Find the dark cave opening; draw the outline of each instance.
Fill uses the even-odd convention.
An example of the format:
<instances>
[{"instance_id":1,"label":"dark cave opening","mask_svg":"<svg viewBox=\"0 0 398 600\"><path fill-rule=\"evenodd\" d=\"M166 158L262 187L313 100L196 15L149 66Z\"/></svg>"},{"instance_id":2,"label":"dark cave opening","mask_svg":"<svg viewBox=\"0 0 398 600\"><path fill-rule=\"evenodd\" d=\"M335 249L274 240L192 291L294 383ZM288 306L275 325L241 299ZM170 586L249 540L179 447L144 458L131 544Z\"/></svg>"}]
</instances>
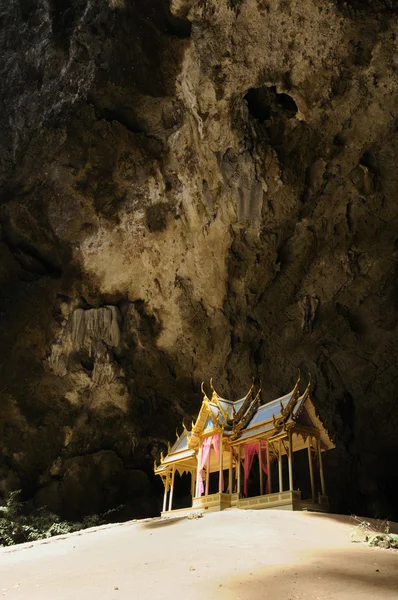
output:
<instances>
[{"instance_id":1,"label":"dark cave opening","mask_svg":"<svg viewBox=\"0 0 398 600\"><path fill-rule=\"evenodd\" d=\"M103 108L103 116L106 121L111 123L114 121L116 121L129 131L133 133L143 133L144 129L139 123L130 107L125 107L121 108Z\"/></svg>"},{"instance_id":2,"label":"dark cave opening","mask_svg":"<svg viewBox=\"0 0 398 600\"><path fill-rule=\"evenodd\" d=\"M272 376L269 386L279 385L285 357L294 349L300 362L307 361L319 383L316 393L320 408L328 413L342 448L328 456L337 509L394 515L397 483L387 464L396 447L394 391L398 282L393 253L398 251L398 238L394 228L394 119L390 120L387 82L394 76L389 57L396 35L385 26L397 11L396 0L336 0L319 11L326 23L345 23L348 35L330 52L313 29L304 43L279 20L270 57L264 52L269 3L260 2L266 24L258 36L244 12L234 19L244 0L228 0L228 17L235 20L233 38L217 15L192 16L190 3L181 1L171 14L168 0L90 3L85 0L18 0L3 11L5 76L0 204L19 205L35 215L19 228L17 217L0 225L2 292L0 318L2 326L4 447L12 460L7 468L21 475L22 484L35 494L34 479L45 478L54 458L117 446L125 463L134 458L136 469L153 467L130 442L131 436L165 439L175 423L167 398L175 396L176 411L196 412L197 377L207 374L209 353L215 353L224 337L231 349L225 362L225 377L232 382L245 375ZM86 241L97 236L96 221L102 220L111 241L121 232L120 255L131 242L119 218L123 210L133 220L134 202L144 203L144 237L153 239L153 266L156 248L177 225L177 242L202 244L177 203L191 180L203 181L204 208L198 199L198 216L208 228L208 214L234 232L235 223L224 223L224 194L231 198L224 178L246 195L248 175L254 182L247 201L264 207L248 226L251 241L260 229L265 240L230 250L225 278L226 300L213 319L204 299L197 302L185 281L199 279L185 261L186 278L177 273L178 264L154 268L151 284L137 291L134 277L121 287L106 286L97 272L86 273L83 258ZM215 154L225 170L221 174L187 141L188 152L167 155L162 141L186 121L185 105L176 94L175 85L192 27L196 53L191 64L227 98L230 92L238 115L231 120L248 152L241 156L241 142ZM123 302L123 345L108 354L126 375L104 391L79 385L93 375L94 358L86 351L71 354L66 377L57 377L48 369L47 356L64 320L60 301L86 308ZM304 279L311 276L315 288L321 287L318 257L325 258L325 298L311 328L302 333L296 297L305 297ZM170 355L157 345L162 331L167 335L168 292L175 284L186 294L177 301L187 335L179 337ZM112 405L116 385L129 390L128 409L118 419L101 408L94 426L83 419L95 391ZM165 181L165 196L148 206L141 182L151 181L153 162ZM355 111L352 86L359 84L368 101L379 108L369 127L363 126L361 111ZM318 106L322 115L319 125L297 119L298 108ZM323 376L319 358L325 352L336 361L338 373ZM176 504L191 493L187 474L176 482ZM96 76L86 92L85 69L79 61L91 61ZM376 458L369 459L373 427L382 441ZM24 462L12 461L14 448L20 445L19 434L27 450ZM252 35L247 53L257 57L253 70L243 51L248 26ZM64 447L62 427L74 428L73 444ZM205 315L208 341L192 342L200 332ZM210 113L217 115L223 102L212 102L206 92ZM161 507L164 486L159 481L153 493ZM151 302L164 295L163 310L154 311ZM59 99L72 97L78 83L74 109ZM344 458L347 475L343 485L340 479L343 468L335 456ZM40 428L46 443L35 444L35 429ZM76 405L66 400L69 389L76 389ZM176 269L175 281L165 282L168 269ZM193 92L203 99L202 78ZM258 484L257 467L253 467L253 494ZM373 48L375 73L368 71ZM136 256L126 252L128 269ZM137 279L147 277L144 262ZM292 306L291 322L282 316ZM302 190L304 207L295 204ZM376 53L379 34L384 51ZM93 96L95 112L85 105ZM106 246L98 245L107 264ZM310 25L303 10L303 30ZM91 304L78 301L81 294L87 297ZM175 260L185 262L183 249ZM275 274L266 268L275 261ZM241 123L242 105L247 122ZM343 171L352 171L353 182ZM270 192L260 189L264 181ZM338 375L343 383L334 387ZM159 259L168 261L167 251Z\"/></svg>"},{"instance_id":3,"label":"dark cave opening","mask_svg":"<svg viewBox=\"0 0 398 600\"><path fill-rule=\"evenodd\" d=\"M177 16L171 13L169 5L170 3L166 0L155 0L155 2L147 2L147 0L138 0L135 4L134 9L138 12L146 19L151 21L158 29L160 31L169 35L183 39L189 38L191 34L192 25L190 21L180 16Z\"/></svg>"},{"instance_id":4,"label":"dark cave opening","mask_svg":"<svg viewBox=\"0 0 398 600\"><path fill-rule=\"evenodd\" d=\"M250 88L245 97L250 115L262 123L277 115L290 119L296 116L298 110L297 105L293 98L289 95L285 93L278 93L275 86L266 86L258 88Z\"/></svg>"}]
</instances>

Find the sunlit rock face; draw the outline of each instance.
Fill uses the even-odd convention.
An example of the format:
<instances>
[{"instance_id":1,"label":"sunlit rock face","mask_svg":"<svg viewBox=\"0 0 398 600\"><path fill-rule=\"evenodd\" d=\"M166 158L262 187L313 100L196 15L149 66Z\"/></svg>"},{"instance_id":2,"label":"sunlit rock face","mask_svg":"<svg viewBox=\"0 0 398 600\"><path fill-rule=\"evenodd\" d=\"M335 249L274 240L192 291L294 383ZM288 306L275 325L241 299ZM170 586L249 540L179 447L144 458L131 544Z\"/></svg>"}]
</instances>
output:
<instances>
[{"instance_id":1,"label":"sunlit rock face","mask_svg":"<svg viewBox=\"0 0 398 600\"><path fill-rule=\"evenodd\" d=\"M0 215L0 315L1 377L0 494L21 487L35 502L72 517L127 502L135 516L153 515L160 507L151 467L184 417L188 425L200 403L200 382L212 376L220 393L234 397L245 394L253 376L262 380L264 402L293 388L298 366L306 378L311 372L314 401L338 448L324 457L333 509L396 517L397 479L389 464L398 451L396 387L398 269L396 136L397 70L396 58L397 10L391 1L287 0L11 0L1 8Z\"/></svg>"}]
</instances>

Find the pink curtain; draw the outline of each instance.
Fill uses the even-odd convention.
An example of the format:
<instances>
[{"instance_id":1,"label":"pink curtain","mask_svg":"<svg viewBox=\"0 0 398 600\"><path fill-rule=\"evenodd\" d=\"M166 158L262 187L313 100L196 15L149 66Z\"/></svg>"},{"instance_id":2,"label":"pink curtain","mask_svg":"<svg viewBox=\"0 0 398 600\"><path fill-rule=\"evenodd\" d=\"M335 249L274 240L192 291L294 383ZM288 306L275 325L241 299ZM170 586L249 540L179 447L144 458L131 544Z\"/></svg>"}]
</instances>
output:
<instances>
[{"instance_id":1,"label":"pink curtain","mask_svg":"<svg viewBox=\"0 0 398 600\"><path fill-rule=\"evenodd\" d=\"M204 491L204 487L202 475L203 471L207 461L212 444L214 448L218 462L219 461L220 455L220 435L216 434L208 437L203 440L201 458L197 474L196 491L196 497L203 495Z\"/></svg>"},{"instance_id":2,"label":"pink curtain","mask_svg":"<svg viewBox=\"0 0 398 600\"><path fill-rule=\"evenodd\" d=\"M248 484L248 479L252 465L255 454L259 455L259 443L257 442L255 443L249 443L244 446L244 494L247 498L248 492L247 488ZM266 487L266 494L270 493L269 492L268 473L267 467L266 448L266 443L263 439L260 443L261 443L261 455L262 469L267 476Z\"/></svg>"},{"instance_id":3,"label":"pink curtain","mask_svg":"<svg viewBox=\"0 0 398 600\"><path fill-rule=\"evenodd\" d=\"M217 461L220 462L220 450L222 451L221 447L220 449L222 443L222 439L220 435L218 434L217 434L213 436L213 443L216 455ZM222 476L221 491L224 491L224 471L222 471Z\"/></svg>"}]
</instances>

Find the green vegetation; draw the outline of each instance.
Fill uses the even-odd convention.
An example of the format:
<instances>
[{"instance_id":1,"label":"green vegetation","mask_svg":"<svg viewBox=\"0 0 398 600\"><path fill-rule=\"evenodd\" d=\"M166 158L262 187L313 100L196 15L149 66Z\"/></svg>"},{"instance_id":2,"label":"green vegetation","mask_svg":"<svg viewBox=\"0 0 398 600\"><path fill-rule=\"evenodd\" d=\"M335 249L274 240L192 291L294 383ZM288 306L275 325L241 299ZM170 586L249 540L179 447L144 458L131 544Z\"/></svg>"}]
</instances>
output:
<instances>
[{"instance_id":1,"label":"green vegetation","mask_svg":"<svg viewBox=\"0 0 398 600\"><path fill-rule=\"evenodd\" d=\"M398 549L398 534L390 533L390 525L389 521L384 521L379 523L373 524L355 517L353 518L357 521L357 525L353 529L351 533L351 538L358 538L352 540L355 542L361 541L371 546L389 549Z\"/></svg>"},{"instance_id":2,"label":"green vegetation","mask_svg":"<svg viewBox=\"0 0 398 600\"><path fill-rule=\"evenodd\" d=\"M46 508L41 508L29 513L27 510L26 503L20 502L20 491L11 492L4 507L0 507L0 546L9 546L21 543L43 539L105 524L110 522L118 509L114 509L100 515L93 515L85 517L81 522L70 522L61 520L59 516L50 512Z\"/></svg>"},{"instance_id":3,"label":"green vegetation","mask_svg":"<svg viewBox=\"0 0 398 600\"><path fill-rule=\"evenodd\" d=\"M384 548L389 549L389 548L398 549L398 534L386 533L379 533L371 536L365 541L371 546L376 546Z\"/></svg>"}]
</instances>

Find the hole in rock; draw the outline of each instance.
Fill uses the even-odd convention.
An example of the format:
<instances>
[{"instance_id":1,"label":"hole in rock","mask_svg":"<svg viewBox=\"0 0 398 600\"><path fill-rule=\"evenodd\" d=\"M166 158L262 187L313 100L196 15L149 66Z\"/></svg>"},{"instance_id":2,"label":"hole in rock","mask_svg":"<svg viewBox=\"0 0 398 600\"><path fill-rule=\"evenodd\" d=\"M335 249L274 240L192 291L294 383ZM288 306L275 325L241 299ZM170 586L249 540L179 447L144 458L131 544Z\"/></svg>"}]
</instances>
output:
<instances>
[{"instance_id":1,"label":"hole in rock","mask_svg":"<svg viewBox=\"0 0 398 600\"><path fill-rule=\"evenodd\" d=\"M360 160L360 165L364 166L369 169L372 173L374 173L378 172L377 164L376 160L374 156L371 151L366 151L362 156Z\"/></svg>"},{"instance_id":2,"label":"hole in rock","mask_svg":"<svg viewBox=\"0 0 398 600\"><path fill-rule=\"evenodd\" d=\"M182 39L186 39L190 37L192 28L192 24L188 19L184 18L189 10L181 10L181 16L174 16L170 10L170 2L167 0L153 0L150 2L147 0L135 0L134 4L134 11L144 19L153 23L159 31Z\"/></svg>"},{"instance_id":3,"label":"hole in rock","mask_svg":"<svg viewBox=\"0 0 398 600\"><path fill-rule=\"evenodd\" d=\"M292 97L285 93L278 93L275 86L269 87L265 86L260 88L251 88L247 93L245 97L250 115L262 123L274 116L283 116L286 118L293 118L297 113L297 107L296 103Z\"/></svg>"},{"instance_id":4,"label":"hole in rock","mask_svg":"<svg viewBox=\"0 0 398 600\"><path fill-rule=\"evenodd\" d=\"M105 120L109 122L116 121L121 124L125 128L133 133L143 133L144 129L138 121L132 111L127 107L123 108L115 109L104 108L103 113Z\"/></svg>"},{"instance_id":5,"label":"hole in rock","mask_svg":"<svg viewBox=\"0 0 398 600\"><path fill-rule=\"evenodd\" d=\"M334 138L333 142L335 146L342 147L344 147L346 142L344 136L339 133L334 137Z\"/></svg>"},{"instance_id":6,"label":"hole in rock","mask_svg":"<svg viewBox=\"0 0 398 600\"><path fill-rule=\"evenodd\" d=\"M151 233L157 232L161 232L165 230L167 226L167 220L168 216L172 210L172 206L168 203L158 203L147 207L146 212L146 225L148 229Z\"/></svg>"}]
</instances>

